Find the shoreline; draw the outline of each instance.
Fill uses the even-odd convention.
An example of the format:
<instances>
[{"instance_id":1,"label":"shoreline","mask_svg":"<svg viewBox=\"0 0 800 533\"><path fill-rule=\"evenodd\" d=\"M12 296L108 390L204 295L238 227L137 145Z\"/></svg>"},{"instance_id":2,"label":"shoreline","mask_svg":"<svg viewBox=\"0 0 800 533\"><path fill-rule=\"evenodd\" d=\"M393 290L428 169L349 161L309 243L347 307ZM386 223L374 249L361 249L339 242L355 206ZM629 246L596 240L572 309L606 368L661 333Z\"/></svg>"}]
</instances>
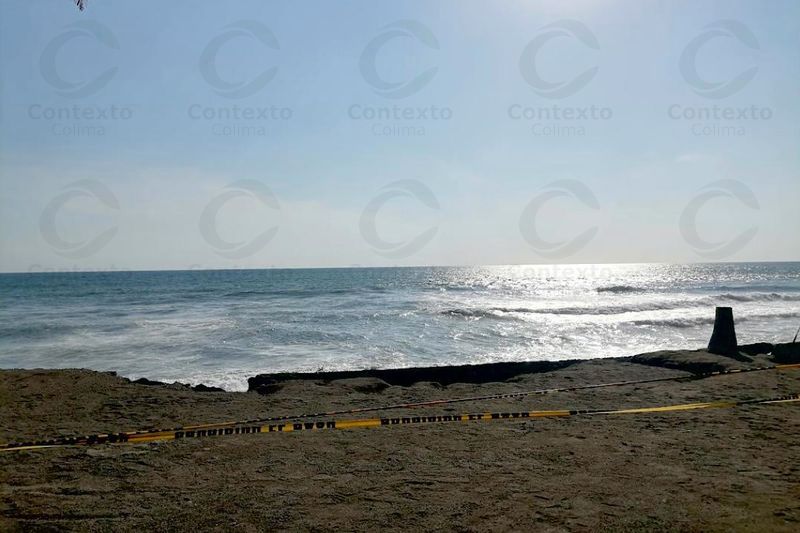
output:
<instances>
[{"instance_id":1,"label":"shoreline","mask_svg":"<svg viewBox=\"0 0 800 533\"><path fill-rule=\"evenodd\" d=\"M54 367L16 368L0 369L0 373L23 371L84 371L112 375L133 384L157 387L179 387L199 392L224 392L228 393L255 392L262 394L269 394L284 383L294 381L328 382L340 380L367 378L382 381L387 386L409 387L417 383L432 383L442 388L455 384L486 384L508 381L523 375L546 373L592 361L607 361L632 362L651 366L681 370L693 373L704 373L724 370L736 362L736 358L716 356L707 353L705 349L665 349L631 355L584 359L568 359L521 361L503 361L489 363L388 368L376 368L309 372L299 371L264 372L245 378L248 385L246 390L231 390L201 382L194 384L177 380L171 382L151 379L147 377L128 378L113 370L99 370L83 367L66 368ZM773 358L776 363L800 362L800 353L795 354L793 348L789 356L777 357L771 355L772 348L784 349L793 347L796 343L780 343L756 342L739 346L741 356L737 362L746 364L749 358L761 355Z\"/></svg>"}]
</instances>

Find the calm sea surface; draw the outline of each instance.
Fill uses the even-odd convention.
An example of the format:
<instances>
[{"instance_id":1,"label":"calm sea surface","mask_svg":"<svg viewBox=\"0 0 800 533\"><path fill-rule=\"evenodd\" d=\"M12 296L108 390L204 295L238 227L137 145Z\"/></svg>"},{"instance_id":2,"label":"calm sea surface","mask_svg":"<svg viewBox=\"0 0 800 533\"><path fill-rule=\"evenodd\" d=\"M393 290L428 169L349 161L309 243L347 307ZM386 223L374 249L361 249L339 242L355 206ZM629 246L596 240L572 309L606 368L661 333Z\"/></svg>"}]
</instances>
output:
<instances>
[{"instance_id":1,"label":"calm sea surface","mask_svg":"<svg viewBox=\"0 0 800 533\"><path fill-rule=\"evenodd\" d=\"M231 390L246 390L246 377L265 371L304 371L510 361L608 357L666 348L698 348L708 343L716 304L733 306L740 342L791 340L800 322L800 263L751 263L743 264L526 266L399 268L15 274L0 275L0 368L77 367L116 371L123 376L216 385Z\"/></svg>"}]
</instances>

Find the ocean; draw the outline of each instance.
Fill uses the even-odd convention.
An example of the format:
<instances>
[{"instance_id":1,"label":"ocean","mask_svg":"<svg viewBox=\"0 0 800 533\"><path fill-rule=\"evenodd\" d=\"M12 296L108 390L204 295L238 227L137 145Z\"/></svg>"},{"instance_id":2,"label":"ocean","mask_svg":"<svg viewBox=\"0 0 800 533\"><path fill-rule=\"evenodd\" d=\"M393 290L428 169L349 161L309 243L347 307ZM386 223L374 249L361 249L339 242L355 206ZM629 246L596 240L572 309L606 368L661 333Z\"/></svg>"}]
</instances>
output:
<instances>
[{"instance_id":1,"label":"ocean","mask_svg":"<svg viewBox=\"0 0 800 533\"><path fill-rule=\"evenodd\" d=\"M0 274L0 368L85 368L116 371L120 376L218 386L231 390L246 390L246 378L261 372L334 370L535 360L584 359L629 355L653 350L704 347L710 337L715 305L733 306L739 342L790 341L800 324L800 262L787 263L590 265L246 270Z\"/></svg>"}]
</instances>

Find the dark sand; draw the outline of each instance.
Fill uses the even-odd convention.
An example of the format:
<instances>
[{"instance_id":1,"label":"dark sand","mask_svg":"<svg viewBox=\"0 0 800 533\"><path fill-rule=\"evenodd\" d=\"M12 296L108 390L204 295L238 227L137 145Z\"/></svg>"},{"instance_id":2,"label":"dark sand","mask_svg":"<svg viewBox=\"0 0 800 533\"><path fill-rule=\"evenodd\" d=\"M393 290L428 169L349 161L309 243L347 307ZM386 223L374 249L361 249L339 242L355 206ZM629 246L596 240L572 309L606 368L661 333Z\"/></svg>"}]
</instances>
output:
<instances>
[{"instance_id":1,"label":"dark sand","mask_svg":"<svg viewBox=\"0 0 800 533\"><path fill-rule=\"evenodd\" d=\"M800 403L675 413L467 423L208 438L166 443L63 448L0 453L0 530L131 530L135 529L348 530L406 529L421 530L643 530L800 531ZM20 370L0 371L0 441L211 422L389 403L686 374L680 370L644 365L626 359L583 362L557 371L520 376L508 382L441 387L428 383L369 392L374 379L345 380L324 384L289 382L274 394L198 392L183 387L134 384L110 374L78 370ZM748 399L800 392L800 370L731 375L697 381L661 383L417 409L414 414L569 408L619 408L723 399ZM649 358L679 366L701 359L732 368L751 365L694 351ZM752 364L769 364L767 357L758 355Z\"/></svg>"}]
</instances>

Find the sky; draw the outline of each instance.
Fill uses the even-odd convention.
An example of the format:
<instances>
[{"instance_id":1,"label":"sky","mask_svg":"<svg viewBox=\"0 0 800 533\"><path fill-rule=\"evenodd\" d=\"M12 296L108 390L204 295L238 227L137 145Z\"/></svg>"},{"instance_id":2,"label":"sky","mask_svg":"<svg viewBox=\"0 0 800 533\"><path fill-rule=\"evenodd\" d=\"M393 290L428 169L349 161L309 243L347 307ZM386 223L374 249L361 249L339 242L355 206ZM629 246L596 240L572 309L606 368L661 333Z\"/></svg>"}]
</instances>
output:
<instances>
[{"instance_id":1,"label":"sky","mask_svg":"<svg viewBox=\"0 0 800 533\"><path fill-rule=\"evenodd\" d=\"M35 0L0 4L0 272L99 270L652 262L800 260L800 98L800 3L792 1L507 1L492 4L478 0L234 2L89 0L83 13L69 0Z\"/></svg>"}]
</instances>

